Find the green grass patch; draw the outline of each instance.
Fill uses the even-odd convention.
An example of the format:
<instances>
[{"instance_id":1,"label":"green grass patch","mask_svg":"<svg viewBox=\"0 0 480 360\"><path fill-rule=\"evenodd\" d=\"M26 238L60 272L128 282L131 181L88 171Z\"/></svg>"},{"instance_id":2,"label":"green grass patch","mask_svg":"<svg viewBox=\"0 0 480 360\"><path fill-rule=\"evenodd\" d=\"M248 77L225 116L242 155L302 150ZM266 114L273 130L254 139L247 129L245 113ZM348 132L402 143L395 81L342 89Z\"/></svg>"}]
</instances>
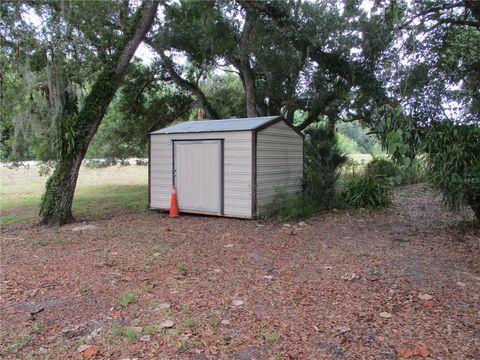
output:
<instances>
[{"instance_id":1,"label":"green grass patch","mask_svg":"<svg viewBox=\"0 0 480 360\"><path fill-rule=\"evenodd\" d=\"M215 328L219 326L221 322L221 320L219 316L217 315L213 315L209 320L209 324L213 327Z\"/></svg>"},{"instance_id":2,"label":"green grass patch","mask_svg":"<svg viewBox=\"0 0 480 360\"><path fill-rule=\"evenodd\" d=\"M121 210L145 210L147 202L147 170L140 166L131 166L129 167L113 167L102 169L81 169L73 204L73 211L75 215L96 215ZM3 169L0 178L1 214L0 224L3 226L15 224L37 219L39 206L47 177L39 176L37 168L20 168L18 169Z\"/></svg>"},{"instance_id":3,"label":"green grass patch","mask_svg":"<svg viewBox=\"0 0 480 360\"><path fill-rule=\"evenodd\" d=\"M36 217L36 215L32 213L31 215L3 215L3 213L0 217L0 226L12 225L14 224L31 221L32 220Z\"/></svg>"},{"instance_id":4,"label":"green grass patch","mask_svg":"<svg viewBox=\"0 0 480 360\"><path fill-rule=\"evenodd\" d=\"M186 319L182 322L182 326L185 328L189 329L194 327L196 322L195 321L194 319L188 318L190 319Z\"/></svg>"},{"instance_id":5,"label":"green grass patch","mask_svg":"<svg viewBox=\"0 0 480 360\"><path fill-rule=\"evenodd\" d=\"M263 331L261 334L267 341L271 343L275 343L279 338L280 337L280 333L276 331Z\"/></svg>"},{"instance_id":6,"label":"green grass patch","mask_svg":"<svg viewBox=\"0 0 480 360\"><path fill-rule=\"evenodd\" d=\"M22 334L17 338L13 344L6 347L0 352L0 355L5 356L9 355L10 354L15 353L19 351L29 344L31 340L31 338L29 334Z\"/></svg>"},{"instance_id":7,"label":"green grass patch","mask_svg":"<svg viewBox=\"0 0 480 360\"><path fill-rule=\"evenodd\" d=\"M119 338L121 337L126 338L131 341L135 341L138 339L138 335L139 335L133 328L120 326L121 325L114 325L111 329L112 336Z\"/></svg>"},{"instance_id":8,"label":"green grass patch","mask_svg":"<svg viewBox=\"0 0 480 360\"><path fill-rule=\"evenodd\" d=\"M116 301L116 304L121 307L125 308L129 306L132 303L137 301L137 296L131 293L125 293L121 298Z\"/></svg>"},{"instance_id":9,"label":"green grass patch","mask_svg":"<svg viewBox=\"0 0 480 360\"><path fill-rule=\"evenodd\" d=\"M152 326L148 326L144 328L143 332L147 335L153 335L158 333L159 331L160 330L156 327Z\"/></svg>"}]
</instances>

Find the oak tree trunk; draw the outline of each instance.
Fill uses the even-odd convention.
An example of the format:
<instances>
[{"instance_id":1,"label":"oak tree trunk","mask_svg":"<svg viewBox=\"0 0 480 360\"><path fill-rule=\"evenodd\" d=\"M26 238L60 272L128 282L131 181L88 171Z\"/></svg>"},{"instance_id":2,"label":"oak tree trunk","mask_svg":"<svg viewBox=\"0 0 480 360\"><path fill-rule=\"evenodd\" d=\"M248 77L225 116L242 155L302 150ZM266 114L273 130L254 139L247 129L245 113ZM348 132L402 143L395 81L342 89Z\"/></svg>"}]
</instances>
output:
<instances>
[{"instance_id":1,"label":"oak tree trunk","mask_svg":"<svg viewBox=\"0 0 480 360\"><path fill-rule=\"evenodd\" d=\"M248 54L248 44L252 33L255 27L255 16L253 12L246 8L246 16L239 43L239 56L233 60L234 65L240 73L240 75L244 89L246 98L246 103L247 117L257 117L256 94L256 87L255 78Z\"/></svg>"},{"instance_id":2,"label":"oak tree trunk","mask_svg":"<svg viewBox=\"0 0 480 360\"><path fill-rule=\"evenodd\" d=\"M246 103L247 117L257 117L256 94L256 87L254 75L247 58L242 61L237 68L241 74L241 78L245 93L246 99Z\"/></svg>"},{"instance_id":3,"label":"oak tree trunk","mask_svg":"<svg viewBox=\"0 0 480 360\"><path fill-rule=\"evenodd\" d=\"M101 122L109 105L122 81L125 75L132 57L152 25L158 8L158 1L149 1L145 0L134 15L129 23L116 51L105 65L90 92L85 99L82 108L78 112L76 102L68 97L57 129L56 138L57 163L54 172L47 182L45 191L40 207L40 212L43 224L52 225L61 225L73 221L72 206L75 189L81 164L91 141Z\"/></svg>"}]
</instances>

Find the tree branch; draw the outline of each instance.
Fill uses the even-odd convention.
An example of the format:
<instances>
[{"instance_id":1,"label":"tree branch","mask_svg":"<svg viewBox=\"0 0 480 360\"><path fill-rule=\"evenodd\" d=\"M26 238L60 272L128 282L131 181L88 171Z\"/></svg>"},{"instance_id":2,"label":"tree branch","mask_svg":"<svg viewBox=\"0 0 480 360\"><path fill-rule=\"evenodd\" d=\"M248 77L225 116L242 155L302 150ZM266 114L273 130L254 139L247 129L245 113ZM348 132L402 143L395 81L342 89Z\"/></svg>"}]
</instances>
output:
<instances>
[{"instance_id":1,"label":"tree branch","mask_svg":"<svg viewBox=\"0 0 480 360\"><path fill-rule=\"evenodd\" d=\"M177 72L175 68L171 59L165 54L163 49L159 46L151 39L145 39L145 43L154 49L159 55L166 70L169 74L175 83L181 88L188 91L192 94L197 98L199 102L201 107L205 110L207 116L211 119L219 119L220 117L218 113L208 100L202 90L196 84L181 77Z\"/></svg>"},{"instance_id":2,"label":"tree branch","mask_svg":"<svg viewBox=\"0 0 480 360\"><path fill-rule=\"evenodd\" d=\"M348 82L352 86L359 86L365 94L369 94L379 103L383 103L387 98L385 91L381 83L376 79L375 75L360 64L354 61L348 61L341 54L325 52L319 45L315 44L308 38L304 37L300 37L294 32L287 30L290 28L295 28L295 24L288 13L283 12L274 6L268 3L245 0L238 0L243 6L256 10L270 17L280 28L285 29L285 34L290 40L295 48L302 53L306 52L311 60L315 62L321 67L330 71L338 75Z\"/></svg>"}]
</instances>

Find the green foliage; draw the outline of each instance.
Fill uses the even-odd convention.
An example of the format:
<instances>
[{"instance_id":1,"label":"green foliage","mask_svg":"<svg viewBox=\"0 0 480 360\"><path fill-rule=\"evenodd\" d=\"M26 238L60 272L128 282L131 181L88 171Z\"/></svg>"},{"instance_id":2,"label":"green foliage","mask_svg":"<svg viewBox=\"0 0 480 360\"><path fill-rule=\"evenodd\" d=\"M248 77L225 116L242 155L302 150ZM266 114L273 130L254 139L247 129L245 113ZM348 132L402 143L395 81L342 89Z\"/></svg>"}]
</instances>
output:
<instances>
[{"instance_id":1,"label":"green foliage","mask_svg":"<svg viewBox=\"0 0 480 360\"><path fill-rule=\"evenodd\" d=\"M214 108L217 110L222 118L246 117L245 96L244 90L241 82L238 76L230 73L219 75L210 75L201 85L202 89Z\"/></svg>"},{"instance_id":2,"label":"green foliage","mask_svg":"<svg viewBox=\"0 0 480 360\"><path fill-rule=\"evenodd\" d=\"M376 154L382 152L377 139L374 134L368 134L370 130L363 128L359 122L345 122L341 121L336 124L339 146L343 153L351 154L353 153ZM352 141L353 148L351 149L342 147L342 136L348 144Z\"/></svg>"},{"instance_id":3,"label":"green foliage","mask_svg":"<svg viewBox=\"0 0 480 360\"><path fill-rule=\"evenodd\" d=\"M404 167L400 168L401 172L400 176L401 180L401 185L415 184L417 183L426 182L427 180L425 173L425 159L422 157L418 157L412 165L406 168Z\"/></svg>"},{"instance_id":4,"label":"green foliage","mask_svg":"<svg viewBox=\"0 0 480 360\"><path fill-rule=\"evenodd\" d=\"M473 125L456 125L446 122L432 128L427 131L422 148L426 155L426 170L428 179L434 188L443 193L443 202L449 209L457 210L463 205L469 205L475 212L477 219L480 219L480 158L479 154L480 144L480 127Z\"/></svg>"},{"instance_id":5,"label":"green foliage","mask_svg":"<svg viewBox=\"0 0 480 360\"><path fill-rule=\"evenodd\" d=\"M369 208L386 207L390 205L392 201L392 196L391 185L387 180L366 175L358 176L347 179L341 192L340 196L343 206L347 207L356 208L362 207L365 208Z\"/></svg>"},{"instance_id":6,"label":"green foliage","mask_svg":"<svg viewBox=\"0 0 480 360\"><path fill-rule=\"evenodd\" d=\"M474 17L475 12L468 9L468 3L476 3L476 1L459 2L452 6L441 0L402 2L402 13L393 20L396 24L393 36L404 45L387 49L382 56L384 82L390 86L393 96L402 99L402 104L416 124L427 127L436 122L447 121L451 119L465 123L478 123L480 111L480 97L479 93L480 79L478 69L480 65L480 42L479 19Z\"/></svg>"},{"instance_id":7,"label":"green foliage","mask_svg":"<svg viewBox=\"0 0 480 360\"><path fill-rule=\"evenodd\" d=\"M406 114L403 107L400 104L393 103L382 106L377 110L377 115L381 116L376 126L376 131L381 141L383 147L396 163L407 168L413 164L421 143L419 135L414 122L411 117Z\"/></svg>"},{"instance_id":8,"label":"green foliage","mask_svg":"<svg viewBox=\"0 0 480 360\"><path fill-rule=\"evenodd\" d=\"M386 180L390 180L394 183L400 183L401 179L401 171L399 167L392 161L386 158L379 157L375 157L366 165L366 174L371 177L378 178Z\"/></svg>"},{"instance_id":9,"label":"green foliage","mask_svg":"<svg viewBox=\"0 0 480 360\"><path fill-rule=\"evenodd\" d=\"M343 153L348 154L355 154L360 153L362 152L357 142L353 139L352 139L341 133L337 134L338 147Z\"/></svg>"},{"instance_id":10,"label":"green foliage","mask_svg":"<svg viewBox=\"0 0 480 360\"><path fill-rule=\"evenodd\" d=\"M326 127L318 124L305 129L305 149L304 154L305 158L304 175L304 196L308 199L312 200L320 204L325 208L330 208L334 202L335 196L335 185L340 173L341 166L347 161L347 157L340 152L337 145L335 133Z\"/></svg>"}]
</instances>

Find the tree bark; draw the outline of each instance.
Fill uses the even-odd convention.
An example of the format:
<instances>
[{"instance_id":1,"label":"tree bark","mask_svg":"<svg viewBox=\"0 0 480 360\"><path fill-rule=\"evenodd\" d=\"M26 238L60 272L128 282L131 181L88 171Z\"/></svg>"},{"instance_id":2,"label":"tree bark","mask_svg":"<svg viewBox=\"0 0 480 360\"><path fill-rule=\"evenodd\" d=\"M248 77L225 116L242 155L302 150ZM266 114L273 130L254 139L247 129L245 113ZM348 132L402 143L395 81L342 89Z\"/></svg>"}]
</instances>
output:
<instances>
[{"instance_id":1,"label":"tree bark","mask_svg":"<svg viewBox=\"0 0 480 360\"><path fill-rule=\"evenodd\" d=\"M234 62L235 66L240 73L240 77L245 91L246 103L247 117L255 117L259 114L257 112L256 93L256 87L254 74L247 57L246 61L242 61Z\"/></svg>"},{"instance_id":2,"label":"tree bark","mask_svg":"<svg viewBox=\"0 0 480 360\"><path fill-rule=\"evenodd\" d=\"M247 48L250 37L255 25L255 20L253 12L247 8L246 11L246 16L240 39L239 44L239 58L234 60L234 65L240 73L245 92L246 100L247 117L257 117L256 94L256 88L255 77L251 66Z\"/></svg>"},{"instance_id":3,"label":"tree bark","mask_svg":"<svg viewBox=\"0 0 480 360\"><path fill-rule=\"evenodd\" d=\"M47 182L45 191L40 207L40 214L42 218L42 224L51 225L62 225L73 221L72 204L80 167L89 145L101 122L111 101L124 78L130 61L139 45L151 27L155 18L159 2L145 0L133 16L115 53L104 67L85 100L82 108L78 111L76 101L67 98L56 136L57 164L54 172Z\"/></svg>"}]
</instances>

